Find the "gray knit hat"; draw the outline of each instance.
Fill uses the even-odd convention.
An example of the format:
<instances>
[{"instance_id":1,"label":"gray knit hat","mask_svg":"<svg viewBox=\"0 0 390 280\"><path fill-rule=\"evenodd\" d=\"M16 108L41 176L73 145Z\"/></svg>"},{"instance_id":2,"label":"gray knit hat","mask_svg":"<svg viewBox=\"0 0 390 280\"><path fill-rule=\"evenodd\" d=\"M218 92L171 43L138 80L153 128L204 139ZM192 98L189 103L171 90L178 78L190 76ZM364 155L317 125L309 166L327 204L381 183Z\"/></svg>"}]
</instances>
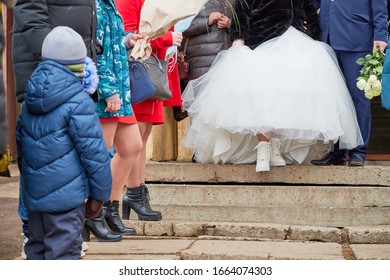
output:
<instances>
[{"instance_id":1,"label":"gray knit hat","mask_svg":"<svg viewBox=\"0 0 390 280\"><path fill-rule=\"evenodd\" d=\"M54 60L56 62L64 65L79 64L84 62L87 54L86 46L81 36L75 31L71 28L64 26L57 26L46 36L43 42L42 49L42 59Z\"/></svg>"}]
</instances>

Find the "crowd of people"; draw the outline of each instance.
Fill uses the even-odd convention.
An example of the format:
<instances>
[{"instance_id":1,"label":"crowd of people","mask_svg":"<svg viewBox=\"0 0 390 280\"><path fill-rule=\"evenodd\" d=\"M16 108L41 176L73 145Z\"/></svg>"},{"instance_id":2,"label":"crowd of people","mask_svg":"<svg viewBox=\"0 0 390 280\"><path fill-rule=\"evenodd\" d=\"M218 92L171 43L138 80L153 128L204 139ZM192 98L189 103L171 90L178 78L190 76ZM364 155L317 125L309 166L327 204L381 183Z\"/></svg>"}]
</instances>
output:
<instances>
[{"instance_id":1,"label":"crowd of people","mask_svg":"<svg viewBox=\"0 0 390 280\"><path fill-rule=\"evenodd\" d=\"M181 89L175 55L169 58L168 80L172 98L165 101L148 100L132 105L128 61L132 46L146 35L138 32L144 0L18 0L14 8L13 63L17 101L23 106L17 124L17 145L20 174L19 216L21 220L27 259L78 259L83 255L91 232L100 242L116 242L127 236L136 234L135 228L125 227L122 219L129 219L131 209L135 212L139 220L160 221L164 214L151 208L145 178L147 143L154 126L164 124L164 107L185 108L190 118L190 124L183 145L193 150L195 162L244 164L256 162L256 172L268 172L271 167L304 162L312 146L319 142L333 144L333 151L324 158L311 161L315 165L335 165L364 166L369 141L371 122L369 101L355 85L361 68L355 61L379 47L383 52L387 44L388 16L388 0L236 0L209 0L184 32L176 32L173 25L163 36L149 41L153 53L161 59L166 58L168 49L185 45L189 65L189 83ZM87 71L99 81L92 90L86 79ZM0 156L5 154L5 139L0 139ZM6 121L0 115L0 126Z\"/></svg>"}]
</instances>

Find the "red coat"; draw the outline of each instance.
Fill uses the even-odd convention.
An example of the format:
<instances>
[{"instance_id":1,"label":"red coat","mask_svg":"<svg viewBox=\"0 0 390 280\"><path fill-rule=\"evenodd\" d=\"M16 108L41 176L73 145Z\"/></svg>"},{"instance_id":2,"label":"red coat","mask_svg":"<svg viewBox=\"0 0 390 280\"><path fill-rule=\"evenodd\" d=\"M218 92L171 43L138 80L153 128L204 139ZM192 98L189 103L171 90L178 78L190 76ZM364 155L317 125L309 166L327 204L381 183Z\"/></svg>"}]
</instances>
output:
<instances>
[{"instance_id":1,"label":"red coat","mask_svg":"<svg viewBox=\"0 0 390 280\"><path fill-rule=\"evenodd\" d=\"M133 105L133 108L138 121L143 122L151 122L155 124L162 124L164 121L164 115L163 106L182 106L180 85L177 62L172 71L168 73L169 84L172 92L172 98L163 102L160 102L148 100ZM133 32L139 29L140 16L142 7L144 0L115 0L118 11L122 17L124 24L125 32ZM172 35L173 27L167 33L160 37L151 41L151 46L154 53L161 59L165 58L168 47L173 45ZM172 63L172 61L168 61L168 65Z\"/></svg>"}]
</instances>

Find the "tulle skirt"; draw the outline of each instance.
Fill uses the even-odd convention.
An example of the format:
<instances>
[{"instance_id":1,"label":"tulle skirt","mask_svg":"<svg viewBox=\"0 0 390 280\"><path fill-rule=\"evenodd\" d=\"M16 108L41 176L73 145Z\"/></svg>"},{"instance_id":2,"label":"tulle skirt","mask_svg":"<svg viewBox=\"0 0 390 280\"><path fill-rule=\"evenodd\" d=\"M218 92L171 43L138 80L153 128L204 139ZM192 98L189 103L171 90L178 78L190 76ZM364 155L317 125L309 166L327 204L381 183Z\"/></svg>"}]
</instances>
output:
<instances>
[{"instance_id":1,"label":"tulle skirt","mask_svg":"<svg viewBox=\"0 0 390 280\"><path fill-rule=\"evenodd\" d=\"M286 158L299 163L304 160L310 146L320 140L325 143L338 142L341 149L351 149L363 143L356 117L355 108L333 51L328 45L314 40L291 26L283 35L263 43L253 50L245 46L232 47L220 53L209 71L198 79L189 82L183 94L184 106L190 116L191 124L183 142L184 146L193 150L197 162L250 163L256 160L257 135L261 133L270 138L280 138L283 144L282 150Z\"/></svg>"}]
</instances>

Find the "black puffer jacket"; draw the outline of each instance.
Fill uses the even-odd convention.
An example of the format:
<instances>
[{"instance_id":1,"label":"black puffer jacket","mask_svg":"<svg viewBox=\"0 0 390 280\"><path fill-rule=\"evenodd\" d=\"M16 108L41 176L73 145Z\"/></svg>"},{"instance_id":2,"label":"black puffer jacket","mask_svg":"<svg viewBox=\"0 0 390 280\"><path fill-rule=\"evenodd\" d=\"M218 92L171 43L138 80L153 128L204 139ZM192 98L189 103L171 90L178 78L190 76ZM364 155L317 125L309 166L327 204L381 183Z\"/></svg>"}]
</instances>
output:
<instances>
[{"instance_id":1,"label":"black puffer jacket","mask_svg":"<svg viewBox=\"0 0 390 280\"><path fill-rule=\"evenodd\" d=\"M190 80L195 79L206 73L212 64L217 54L222 50L224 50L231 46L229 38L230 34L230 30L226 28L224 29L219 29L216 24L209 26L208 23L209 15L213 12L220 12L232 19L232 9L225 5L225 0L210 0L205 4L205 8L201 10L191 23L190 27L183 33L184 37L188 39L186 54L190 65L189 78ZM229 0L234 5L234 0ZM186 43L183 40L183 45Z\"/></svg>"},{"instance_id":2,"label":"black puffer jacket","mask_svg":"<svg viewBox=\"0 0 390 280\"><path fill-rule=\"evenodd\" d=\"M67 26L72 28L82 36L86 44L89 56L95 59L96 55L95 41L96 35L96 27L95 0L19 0L14 8L13 56L13 62L15 79L16 93L18 102L22 102L24 98L27 81L37 66L41 59L41 46L46 35L56 26Z\"/></svg>"},{"instance_id":3,"label":"black puffer jacket","mask_svg":"<svg viewBox=\"0 0 390 280\"><path fill-rule=\"evenodd\" d=\"M243 0L236 3L236 10L239 28L238 31L232 23L232 29L231 40L238 39L244 39L246 45L253 49L262 43L268 40L281 35L291 26L299 30L303 31L303 22L307 21L307 34L317 40L321 40L319 22L317 12L311 0Z\"/></svg>"}]
</instances>

